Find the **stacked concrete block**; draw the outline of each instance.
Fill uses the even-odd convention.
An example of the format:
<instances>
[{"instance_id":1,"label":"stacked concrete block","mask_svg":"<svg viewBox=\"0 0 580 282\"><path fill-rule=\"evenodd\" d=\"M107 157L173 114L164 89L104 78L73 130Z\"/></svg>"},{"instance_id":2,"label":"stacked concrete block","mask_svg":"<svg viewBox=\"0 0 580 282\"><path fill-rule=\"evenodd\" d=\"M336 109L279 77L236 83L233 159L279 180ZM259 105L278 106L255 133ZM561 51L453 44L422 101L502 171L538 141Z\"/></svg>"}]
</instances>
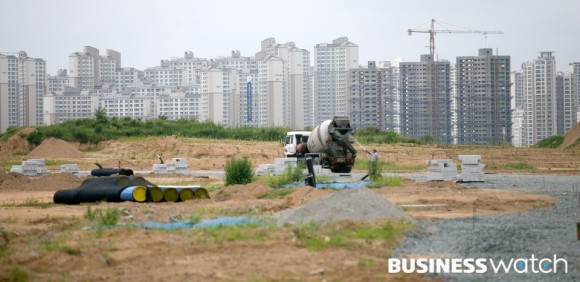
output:
<instances>
[{"instance_id":1,"label":"stacked concrete block","mask_svg":"<svg viewBox=\"0 0 580 282\"><path fill-rule=\"evenodd\" d=\"M164 164L153 164L153 168L152 169L153 173L157 173L161 174L168 173L187 173L188 171L188 162L186 158L171 158L173 159L169 162Z\"/></svg>"},{"instance_id":2,"label":"stacked concrete block","mask_svg":"<svg viewBox=\"0 0 580 282\"><path fill-rule=\"evenodd\" d=\"M278 175L283 173L289 165L293 168L296 168L297 164L297 158L295 157L291 157L287 158L275 158L274 174Z\"/></svg>"},{"instance_id":3,"label":"stacked concrete block","mask_svg":"<svg viewBox=\"0 0 580 282\"><path fill-rule=\"evenodd\" d=\"M484 173L483 168L484 170L485 165L481 163L481 155L459 155L458 157L461 162L462 173L459 177L459 181L464 182L484 182Z\"/></svg>"},{"instance_id":4,"label":"stacked concrete block","mask_svg":"<svg viewBox=\"0 0 580 282\"><path fill-rule=\"evenodd\" d=\"M29 160L23 161L21 165L14 165L11 169L10 171L13 172L23 174L27 176L37 176L45 174L49 173L48 172L45 165L45 160L43 159L31 159Z\"/></svg>"},{"instance_id":5,"label":"stacked concrete block","mask_svg":"<svg viewBox=\"0 0 580 282\"><path fill-rule=\"evenodd\" d=\"M427 160L427 177L428 181L443 181L452 180L456 179L457 175L457 168L453 161L448 159L433 159L431 160Z\"/></svg>"},{"instance_id":6,"label":"stacked concrete block","mask_svg":"<svg viewBox=\"0 0 580 282\"><path fill-rule=\"evenodd\" d=\"M256 170L256 175L260 175L264 174L269 175L274 174L274 170L275 166L274 164L260 164L258 168Z\"/></svg>"},{"instance_id":7,"label":"stacked concrete block","mask_svg":"<svg viewBox=\"0 0 580 282\"><path fill-rule=\"evenodd\" d=\"M78 173L78 165L76 164L61 164L60 167L60 172L63 173L72 173L70 174Z\"/></svg>"}]
</instances>

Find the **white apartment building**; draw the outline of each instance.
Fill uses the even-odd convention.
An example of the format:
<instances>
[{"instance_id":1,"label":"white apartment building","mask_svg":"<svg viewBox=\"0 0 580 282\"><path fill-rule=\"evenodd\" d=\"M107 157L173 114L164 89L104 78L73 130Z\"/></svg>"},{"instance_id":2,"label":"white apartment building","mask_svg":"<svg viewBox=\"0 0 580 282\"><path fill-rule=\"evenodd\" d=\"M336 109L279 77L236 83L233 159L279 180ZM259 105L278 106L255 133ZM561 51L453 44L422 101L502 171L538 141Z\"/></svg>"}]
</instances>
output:
<instances>
[{"instance_id":1,"label":"white apartment building","mask_svg":"<svg viewBox=\"0 0 580 282\"><path fill-rule=\"evenodd\" d=\"M99 105L99 97L91 92L67 86L64 91L58 92L53 92L46 95L43 98L44 116L43 114L44 124L47 125L61 123L67 120L86 118L90 118L95 116L96 109Z\"/></svg>"},{"instance_id":2,"label":"white apartment building","mask_svg":"<svg viewBox=\"0 0 580 282\"><path fill-rule=\"evenodd\" d=\"M522 128L522 146L527 147L531 146L541 140L558 134L557 117L557 100L558 100L556 88L556 62L552 52L540 52L540 56L536 60L523 63L522 66L523 108L524 114Z\"/></svg>"},{"instance_id":3,"label":"white apartment building","mask_svg":"<svg viewBox=\"0 0 580 282\"><path fill-rule=\"evenodd\" d=\"M99 50L90 46L84 46L84 52L76 52L69 55L69 86L77 88L86 91L92 91L96 86L100 86L100 75Z\"/></svg>"},{"instance_id":4,"label":"white apartment building","mask_svg":"<svg viewBox=\"0 0 580 282\"><path fill-rule=\"evenodd\" d=\"M9 126L25 126L29 125L34 126L43 124L43 107L42 98L46 91L46 64L44 60L35 58L29 58L26 52L20 51L17 56L9 54L4 54L0 53L0 133L4 133Z\"/></svg>"},{"instance_id":5,"label":"white apartment building","mask_svg":"<svg viewBox=\"0 0 580 282\"><path fill-rule=\"evenodd\" d=\"M144 80L145 82L155 86L173 87L177 87L183 85L184 81L183 79L184 75L183 69L174 65L170 65L170 62L166 60L161 60L161 66L146 68L144 72Z\"/></svg>"},{"instance_id":6,"label":"white apartment building","mask_svg":"<svg viewBox=\"0 0 580 282\"><path fill-rule=\"evenodd\" d=\"M117 69L121 68L121 54L116 51L108 49L106 55L107 56L100 56L99 61L100 81L100 85L105 85L114 86L116 83L116 73Z\"/></svg>"},{"instance_id":7,"label":"white apartment building","mask_svg":"<svg viewBox=\"0 0 580 282\"><path fill-rule=\"evenodd\" d=\"M273 56L268 56L258 62L258 78L255 85L255 89L257 93L257 111L258 126L285 126L285 121L284 117L287 116L289 109L285 107L287 81L285 81L285 72L284 61L280 58Z\"/></svg>"},{"instance_id":8,"label":"white apartment building","mask_svg":"<svg viewBox=\"0 0 580 282\"><path fill-rule=\"evenodd\" d=\"M98 107L103 108L105 111L107 116L112 117L132 117L142 119L152 119L158 117L154 111L153 98L135 95L123 95L115 94L113 95L106 95L98 98Z\"/></svg>"},{"instance_id":9,"label":"white apartment building","mask_svg":"<svg viewBox=\"0 0 580 282\"><path fill-rule=\"evenodd\" d=\"M134 87L140 86L143 84L144 72L131 67L127 67L123 68L118 68L115 70L114 85L116 90L120 91L128 89Z\"/></svg>"},{"instance_id":10,"label":"white apartment building","mask_svg":"<svg viewBox=\"0 0 580 282\"><path fill-rule=\"evenodd\" d=\"M46 80L47 84L47 94L53 92L55 92L64 91L64 87L69 85L69 78L66 69L61 69L57 71L57 75L54 76L48 75Z\"/></svg>"},{"instance_id":11,"label":"white apartment building","mask_svg":"<svg viewBox=\"0 0 580 282\"><path fill-rule=\"evenodd\" d=\"M511 100L512 122L512 145L516 147L522 147L523 133L524 99L523 74L523 70L519 70L511 72L510 77L510 81L512 82L510 91L511 93Z\"/></svg>"},{"instance_id":12,"label":"white apartment building","mask_svg":"<svg viewBox=\"0 0 580 282\"><path fill-rule=\"evenodd\" d=\"M153 99L153 101L155 108L155 117L164 116L171 120L184 119L199 119L200 115L199 108L200 110L201 94L187 94L182 92L180 93L172 93L168 95L163 95Z\"/></svg>"},{"instance_id":13,"label":"white apartment building","mask_svg":"<svg viewBox=\"0 0 580 282\"><path fill-rule=\"evenodd\" d=\"M269 106L263 110L273 110L277 113L268 113L269 118L275 119L275 121L271 120L263 124L276 124L276 126L286 126L295 129L302 129L313 124L313 105L310 69L310 52L304 49L297 48L294 42L290 42L283 44L277 44L275 38L267 38L261 42L261 51L255 54L258 62L258 83L265 83L262 79L266 78L270 87L274 87L280 93L261 94L264 99L268 99ZM268 91L268 88L258 85L257 91ZM277 107L282 107L283 111L279 112L275 111ZM278 105L279 101L283 104Z\"/></svg>"},{"instance_id":14,"label":"white apartment building","mask_svg":"<svg viewBox=\"0 0 580 282\"><path fill-rule=\"evenodd\" d=\"M347 37L342 37L334 40L331 44L325 43L317 44L314 49L314 72L313 76L314 82L314 123L317 124L327 119L331 119L336 115L347 115L347 76L350 69L359 67L359 46L349 41Z\"/></svg>"},{"instance_id":15,"label":"white apartment building","mask_svg":"<svg viewBox=\"0 0 580 282\"><path fill-rule=\"evenodd\" d=\"M230 96L232 92L230 85L230 76L234 75L234 80L238 79L236 75L237 71L224 68L209 67L201 73L201 95L199 115L201 121L210 121L219 124L228 125L230 121L229 113L230 103Z\"/></svg>"}]
</instances>

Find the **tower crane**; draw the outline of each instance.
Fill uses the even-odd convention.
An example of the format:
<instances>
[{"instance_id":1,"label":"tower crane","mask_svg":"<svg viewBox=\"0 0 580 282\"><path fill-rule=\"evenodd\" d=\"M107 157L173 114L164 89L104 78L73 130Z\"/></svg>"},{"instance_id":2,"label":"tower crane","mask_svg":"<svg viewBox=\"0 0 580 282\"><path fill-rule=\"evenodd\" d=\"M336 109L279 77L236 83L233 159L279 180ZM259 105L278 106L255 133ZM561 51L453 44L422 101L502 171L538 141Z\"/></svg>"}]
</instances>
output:
<instances>
[{"instance_id":1,"label":"tower crane","mask_svg":"<svg viewBox=\"0 0 580 282\"><path fill-rule=\"evenodd\" d=\"M487 34L504 34L500 31L491 31L469 30L446 30L448 29L436 30L435 27L435 19L431 19L431 24L430 29L426 30L407 29L410 37L414 33L429 33L430 37L430 60L434 62L435 48L435 34L440 33L446 33L467 34L483 34L487 37Z\"/></svg>"}]
</instances>

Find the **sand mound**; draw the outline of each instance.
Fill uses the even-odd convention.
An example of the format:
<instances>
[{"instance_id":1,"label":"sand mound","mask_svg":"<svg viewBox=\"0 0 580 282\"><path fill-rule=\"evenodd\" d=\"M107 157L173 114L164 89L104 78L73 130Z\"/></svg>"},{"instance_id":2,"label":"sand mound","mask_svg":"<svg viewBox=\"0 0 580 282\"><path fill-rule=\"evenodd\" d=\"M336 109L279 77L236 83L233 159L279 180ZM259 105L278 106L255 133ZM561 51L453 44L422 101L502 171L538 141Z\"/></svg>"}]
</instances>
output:
<instances>
[{"instance_id":1,"label":"sand mound","mask_svg":"<svg viewBox=\"0 0 580 282\"><path fill-rule=\"evenodd\" d=\"M330 193L330 191L326 189L319 189L308 186L302 187L296 187L294 192L286 197L286 200L288 204L288 207L292 207L299 206L318 198L326 195Z\"/></svg>"},{"instance_id":2,"label":"sand mound","mask_svg":"<svg viewBox=\"0 0 580 282\"><path fill-rule=\"evenodd\" d=\"M28 135L36 130L35 128L23 128L11 137L6 141L0 144L0 155L11 155L19 153L24 154L30 151L30 145L26 139Z\"/></svg>"},{"instance_id":3,"label":"sand mound","mask_svg":"<svg viewBox=\"0 0 580 282\"><path fill-rule=\"evenodd\" d=\"M38 146L27 155L28 158L81 158L85 157L85 154L77 149L76 147L69 143L63 140L54 138L46 139Z\"/></svg>"},{"instance_id":4,"label":"sand mound","mask_svg":"<svg viewBox=\"0 0 580 282\"><path fill-rule=\"evenodd\" d=\"M303 224L311 222L322 223L327 223L345 220L364 221L370 221L379 219L394 218L406 218L406 215L393 204L391 202L366 188L353 188L339 191L314 200L302 206L295 208L282 211L274 215L274 219L278 225L291 224Z\"/></svg>"},{"instance_id":5,"label":"sand mound","mask_svg":"<svg viewBox=\"0 0 580 282\"><path fill-rule=\"evenodd\" d=\"M84 180L71 174L65 173L51 174L38 178L29 178L23 175L15 173L5 173L0 170L0 191L55 191L63 189L70 189L78 187L82 182Z\"/></svg>"},{"instance_id":6,"label":"sand mound","mask_svg":"<svg viewBox=\"0 0 580 282\"><path fill-rule=\"evenodd\" d=\"M224 187L213 193L209 196L216 201L235 200L244 200L257 199L261 195L271 192L274 189L262 183L254 183L246 185L233 185Z\"/></svg>"},{"instance_id":7,"label":"sand mound","mask_svg":"<svg viewBox=\"0 0 580 282\"><path fill-rule=\"evenodd\" d=\"M580 123L578 123L574 126L565 134L563 143L561 144L559 148L566 148L571 145L575 143L580 137Z\"/></svg>"},{"instance_id":8,"label":"sand mound","mask_svg":"<svg viewBox=\"0 0 580 282\"><path fill-rule=\"evenodd\" d=\"M18 190L21 185L26 184L30 182L29 178L21 174L13 173L6 173L2 171L0 171L0 191L17 190Z\"/></svg>"}]
</instances>

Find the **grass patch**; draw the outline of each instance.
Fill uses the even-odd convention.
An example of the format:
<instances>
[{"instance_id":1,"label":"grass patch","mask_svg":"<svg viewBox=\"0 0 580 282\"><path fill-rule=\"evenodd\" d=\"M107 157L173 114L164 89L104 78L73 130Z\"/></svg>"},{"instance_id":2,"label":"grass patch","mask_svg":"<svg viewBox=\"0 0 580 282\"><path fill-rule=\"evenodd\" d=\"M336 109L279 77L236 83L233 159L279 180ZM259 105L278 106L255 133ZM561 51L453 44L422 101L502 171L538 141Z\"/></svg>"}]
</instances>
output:
<instances>
[{"instance_id":1,"label":"grass patch","mask_svg":"<svg viewBox=\"0 0 580 282\"><path fill-rule=\"evenodd\" d=\"M499 169L513 170L522 171L528 171L533 170L536 168L534 166L522 162L519 162L515 163L495 164L490 165L490 168Z\"/></svg>"},{"instance_id":2,"label":"grass patch","mask_svg":"<svg viewBox=\"0 0 580 282\"><path fill-rule=\"evenodd\" d=\"M562 144L564 140L564 136L560 135L555 135L557 136L551 136L537 142L533 147L538 148L557 148Z\"/></svg>"},{"instance_id":3,"label":"grass patch","mask_svg":"<svg viewBox=\"0 0 580 282\"><path fill-rule=\"evenodd\" d=\"M367 244L371 241L380 241L393 245L402 236L404 232L412 228L410 223L403 221L399 221L387 220L381 224L363 223L354 223L350 222L333 225L327 225L307 224L293 231L302 246L313 250L317 250L334 247L338 247L359 248L363 245Z\"/></svg>"},{"instance_id":4,"label":"grass patch","mask_svg":"<svg viewBox=\"0 0 580 282\"><path fill-rule=\"evenodd\" d=\"M414 165L398 164L394 162L390 161L385 161L379 160L377 165L381 167L383 172L401 172L418 171L422 171L426 169L426 165ZM369 159L357 158L355 164L354 169L360 170L364 170L364 171L368 170L371 161Z\"/></svg>"},{"instance_id":5,"label":"grass patch","mask_svg":"<svg viewBox=\"0 0 580 282\"><path fill-rule=\"evenodd\" d=\"M385 177L381 177L373 181L366 187L370 188L393 187L401 186L403 182L403 178L396 176L387 176Z\"/></svg>"},{"instance_id":6,"label":"grass patch","mask_svg":"<svg viewBox=\"0 0 580 282\"><path fill-rule=\"evenodd\" d=\"M264 241L267 237L270 232L269 227L260 227L260 225L256 223L250 223L246 224L231 226L220 226L208 228L203 228L198 231L200 236L196 235L192 237L205 241L208 240L216 243L238 241L246 241L250 240L255 241Z\"/></svg>"},{"instance_id":7,"label":"grass patch","mask_svg":"<svg viewBox=\"0 0 580 282\"><path fill-rule=\"evenodd\" d=\"M304 170L304 163L298 163L295 167L290 164L288 164L281 175L275 175L267 176L266 180L266 184L271 187L278 187L284 185L290 184L296 182L300 182L304 177L303 168Z\"/></svg>"},{"instance_id":8,"label":"grass patch","mask_svg":"<svg viewBox=\"0 0 580 282\"><path fill-rule=\"evenodd\" d=\"M97 224L97 226L104 226L117 225L118 221L121 211L117 208L107 208L106 210L98 209L92 210L91 206L89 205L83 217Z\"/></svg>"},{"instance_id":9,"label":"grass patch","mask_svg":"<svg viewBox=\"0 0 580 282\"><path fill-rule=\"evenodd\" d=\"M28 272L23 268L19 266L0 266L0 281L20 282L24 282L32 280Z\"/></svg>"},{"instance_id":10,"label":"grass patch","mask_svg":"<svg viewBox=\"0 0 580 282\"><path fill-rule=\"evenodd\" d=\"M272 191L258 195L257 198L260 199L280 199L285 197L290 194L291 194L296 190L293 188L281 188L277 189L273 189Z\"/></svg>"},{"instance_id":11,"label":"grass patch","mask_svg":"<svg viewBox=\"0 0 580 282\"><path fill-rule=\"evenodd\" d=\"M25 201L21 203L16 203L14 200L10 203L3 202L0 206L3 207L24 207L43 208L48 208L54 206L53 203L49 203L43 202L37 199L26 199Z\"/></svg>"},{"instance_id":12,"label":"grass patch","mask_svg":"<svg viewBox=\"0 0 580 282\"><path fill-rule=\"evenodd\" d=\"M75 255L77 256L81 255L81 251L80 248L70 246L63 242L59 241L48 241L50 242L46 242L41 245L41 249L42 249L49 252L56 251L60 251L67 254L71 255Z\"/></svg>"}]
</instances>

